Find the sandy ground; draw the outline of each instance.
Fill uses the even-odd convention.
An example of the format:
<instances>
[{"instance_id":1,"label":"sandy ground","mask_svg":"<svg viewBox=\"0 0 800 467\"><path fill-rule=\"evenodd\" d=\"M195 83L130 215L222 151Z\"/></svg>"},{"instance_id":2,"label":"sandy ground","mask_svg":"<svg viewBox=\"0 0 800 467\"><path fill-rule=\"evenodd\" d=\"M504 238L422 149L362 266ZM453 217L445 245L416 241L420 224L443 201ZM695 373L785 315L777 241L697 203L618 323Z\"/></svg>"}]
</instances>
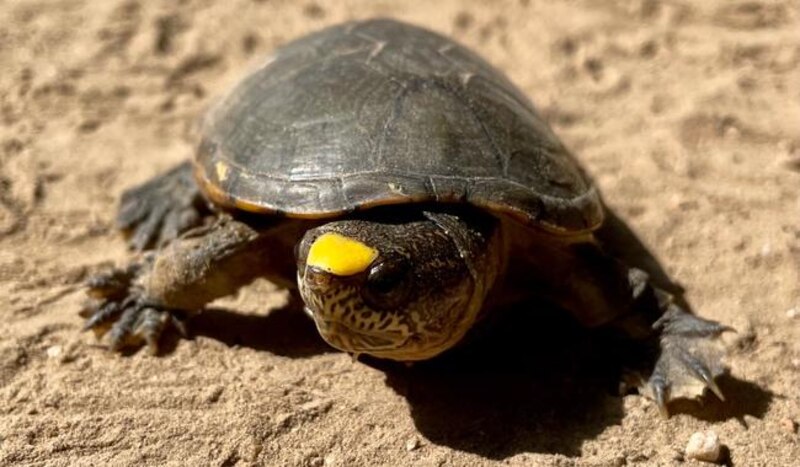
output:
<instances>
[{"instance_id":1,"label":"sandy ground","mask_svg":"<svg viewBox=\"0 0 800 467\"><path fill-rule=\"evenodd\" d=\"M432 2L350 1L331 3L279 0L106 0L0 1L0 386L0 465L671 465L681 463L683 446L695 430L714 430L728 447L733 465L790 466L800 462L800 436L792 425L800 419L800 316L800 205L800 9L791 1L444 1ZM275 46L305 33L346 19L395 16L448 34L484 55L530 95L598 182L609 203L681 285L696 313L735 326L740 333L727 339L731 376L720 381L729 401L680 405L670 420L661 419L652 403L638 396L617 396L596 353L585 349L593 337L556 318L497 327L498 336L416 369L356 361L325 346L303 315L279 309L286 296L267 283L256 283L234 298L217 303L193 324L195 339L174 342L162 357L113 355L80 330L81 281L90 273L127 259L126 246L111 224L120 192L191 155L194 123L213 98Z\"/></svg>"}]
</instances>

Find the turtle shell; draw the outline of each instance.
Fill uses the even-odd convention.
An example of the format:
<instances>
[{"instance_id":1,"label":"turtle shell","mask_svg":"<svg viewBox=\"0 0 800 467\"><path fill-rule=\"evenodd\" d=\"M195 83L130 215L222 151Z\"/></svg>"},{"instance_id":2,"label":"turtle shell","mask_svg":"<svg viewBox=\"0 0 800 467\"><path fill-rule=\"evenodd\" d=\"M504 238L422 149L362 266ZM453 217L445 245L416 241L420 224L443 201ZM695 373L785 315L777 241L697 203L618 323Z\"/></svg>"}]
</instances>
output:
<instances>
[{"instance_id":1,"label":"turtle shell","mask_svg":"<svg viewBox=\"0 0 800 467\"><path fill-rule=\"evenodd\" d=\"M196 159L196 175L206 196L223 207L302 218L325 218L375 206L418 202L468 203L559 234L592 230L602 222L603 212L598 193L576 161L521 92L505 76L471 51L436 33L392 20L372 20L335 26L288 43L235 86L207 114Z\"/></svg>"}]
</instances>

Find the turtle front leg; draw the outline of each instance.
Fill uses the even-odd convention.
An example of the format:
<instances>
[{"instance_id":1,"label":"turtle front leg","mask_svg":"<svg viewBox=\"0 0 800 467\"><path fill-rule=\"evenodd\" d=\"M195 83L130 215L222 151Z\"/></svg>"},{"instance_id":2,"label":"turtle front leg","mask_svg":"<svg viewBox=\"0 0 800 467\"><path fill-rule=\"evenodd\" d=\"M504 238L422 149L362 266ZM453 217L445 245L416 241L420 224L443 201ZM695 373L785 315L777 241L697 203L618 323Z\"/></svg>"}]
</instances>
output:
<instances>
[{"instance_id":1,"label":"turtle front leg","mask_svg":"<svg viewBox=\"0 0 800 467\"><path fill-rule=\"evenodd\" d=\"M157 353L159 337L168 325L171 325L183 335L186 335L185 327L179 317L156 306L149 306L146 297L146 293L139 280L143 274L147 275L152 270L153 254L148 254L124 268L116 268L91 277L87 283L89 299L80 314L86 319L83 330L92 329L98 338L109 333L110 349L117 351L129 346L137 346L145 342L153 354Z\"/></svg>"},{"instance_id":2,"label":"turtle front leg","mask_svg":"<svg viewBox=\"0 0 800 467\"><path fill-rule=\"evenodd\" d=\"M200 224L203 218L209 211L193 177L191 161L186 161L167 172L151 180L124 192L121 199L116 221L118 228L126 232L131 249L139 251L163 245L176 238L182 233Z\"/></svg>"},{"instance_id":3,"label":"turtle front leg","mask_svg":"<svg viewBox=\"0 0 800 467\"><path fill-rule=\"evenodd\" d=\"M100 338L108 333L111 349L117 351L127 347L137 347L145 343L154 353L158 351L158 341L163 331L170 326L185 334L182 317L198 310L214 299L231 294L258 277L272 277L293 266L291 247L287 248L282 243L283 238L272 234L272 229L262 233L247 225L223 216L215 224L196 229L179 238L160 251L145 253L125 267L112 270L89 278L88 285L89 300L81 314L87 318L85 329L93 329Z\"/></svg>"}]
</instances>

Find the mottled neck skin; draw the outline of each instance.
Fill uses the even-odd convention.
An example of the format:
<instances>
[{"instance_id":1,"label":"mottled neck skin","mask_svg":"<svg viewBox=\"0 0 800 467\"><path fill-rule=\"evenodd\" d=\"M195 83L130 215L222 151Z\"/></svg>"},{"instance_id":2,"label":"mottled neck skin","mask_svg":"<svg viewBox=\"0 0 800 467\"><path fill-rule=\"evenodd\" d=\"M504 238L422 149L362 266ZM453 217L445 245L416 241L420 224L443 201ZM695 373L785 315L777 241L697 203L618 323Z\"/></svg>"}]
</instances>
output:
<instances>
[{"instance_id":1,"label":"mottled neck skin","mask_svg":"<svg viewBox=\"0 0 800 467\"><path fill-rule=\"evenodd\" d=\"M359 218L331 222L310 230L305 235L298 248L298 283L300 292L322 336L333 346L355 354L366 353L374 356L402 361L424 360L438 354L458 343L476 321L488 294L502 273L506 251L506 244L500 222L492 216L470 208L394 208L374 210ZM354 250L373 249L376 253L373 259L354 272L349 262L345 275L336 273L336 268L309 256L309 251L331 233L359 244Z\"/></svg>"}]
</instances>

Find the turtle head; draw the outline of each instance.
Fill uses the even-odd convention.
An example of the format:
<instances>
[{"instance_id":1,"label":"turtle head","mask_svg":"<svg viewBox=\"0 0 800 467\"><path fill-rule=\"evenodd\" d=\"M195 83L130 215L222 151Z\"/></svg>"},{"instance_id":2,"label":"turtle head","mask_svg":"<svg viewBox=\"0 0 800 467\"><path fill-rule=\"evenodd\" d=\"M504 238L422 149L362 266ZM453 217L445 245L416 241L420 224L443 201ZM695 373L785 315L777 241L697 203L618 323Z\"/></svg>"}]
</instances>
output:
<instances>
[{"instance_id":1,"label":"turtle head","mask_svg":"<svg viewBox=\"0 0 800 467\"><path fill-rule=\"evenodd\" d=\"M416 218L382 222L373 218L336 221L308 231L297 248L299 290L321 335L329 344L344 351L403 361L427 359L451 347L462 338L475 321L498 269L496 262L484 260L491 256L492 242L488 239L478 238L466 243L454 229L470 228L456 216L436 214L455 221L457 225L448 227L422 215Z\"/></svg>"}]
</instances>

